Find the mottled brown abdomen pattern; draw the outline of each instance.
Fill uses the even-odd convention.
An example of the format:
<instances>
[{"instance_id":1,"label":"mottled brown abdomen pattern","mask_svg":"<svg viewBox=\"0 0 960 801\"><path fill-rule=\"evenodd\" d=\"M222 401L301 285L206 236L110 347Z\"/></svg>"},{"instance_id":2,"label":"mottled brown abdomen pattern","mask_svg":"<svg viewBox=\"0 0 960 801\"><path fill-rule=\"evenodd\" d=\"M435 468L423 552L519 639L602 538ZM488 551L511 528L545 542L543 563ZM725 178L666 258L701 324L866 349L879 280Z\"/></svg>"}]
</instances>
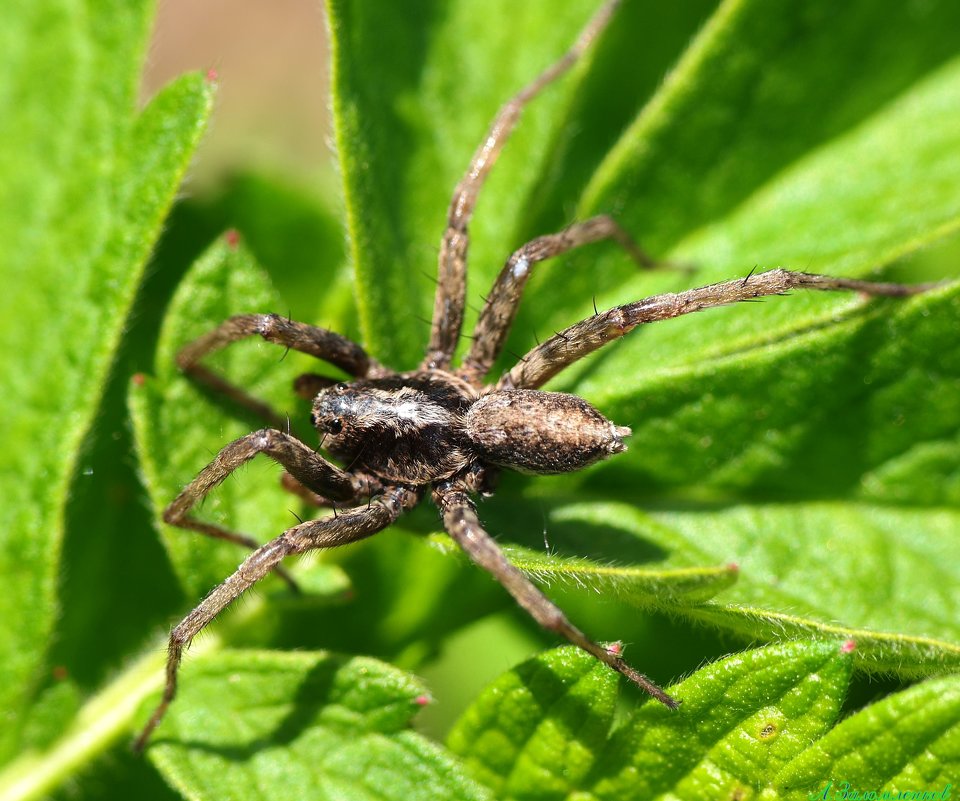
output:
<instances>
[{"instance_id":1,"label":"mottled brown abdomen pattern","mask_svg":"<svg viewBox=\"0 0 960 801\"><path fill-rule=\"evenodd\" d=\"M629 428L616 426L583 399L569 394L531 390L507 390L483 396L473 403L465 416L465 428L469 439L485 459L500 466L531 473L560 473L576 470L626 449L623 438L631 433Z\"/></svg>"}]
</instances>

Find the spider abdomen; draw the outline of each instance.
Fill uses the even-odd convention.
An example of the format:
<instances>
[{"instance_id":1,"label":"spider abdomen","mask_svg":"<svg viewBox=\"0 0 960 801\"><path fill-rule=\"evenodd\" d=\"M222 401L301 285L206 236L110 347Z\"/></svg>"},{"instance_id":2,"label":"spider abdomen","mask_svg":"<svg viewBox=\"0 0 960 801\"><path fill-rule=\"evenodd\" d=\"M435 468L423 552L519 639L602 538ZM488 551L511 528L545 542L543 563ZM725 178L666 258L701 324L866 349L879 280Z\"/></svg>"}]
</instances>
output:
<instances>
[{"instance_id":1,"label":"spider abdomen","mask_svg":"<svg viewBox=\"0 0 960 801\"><path fill-rule=\"evenodd\" d=\"M629 428L615 425L583 399L569 394L531 390L503 390L481 397L471 406L464 419L466 434L483 458L499 466L530 473L559 473L577 470L626 449L623 438L631 433Z\"/></svg>"}]
</instances>

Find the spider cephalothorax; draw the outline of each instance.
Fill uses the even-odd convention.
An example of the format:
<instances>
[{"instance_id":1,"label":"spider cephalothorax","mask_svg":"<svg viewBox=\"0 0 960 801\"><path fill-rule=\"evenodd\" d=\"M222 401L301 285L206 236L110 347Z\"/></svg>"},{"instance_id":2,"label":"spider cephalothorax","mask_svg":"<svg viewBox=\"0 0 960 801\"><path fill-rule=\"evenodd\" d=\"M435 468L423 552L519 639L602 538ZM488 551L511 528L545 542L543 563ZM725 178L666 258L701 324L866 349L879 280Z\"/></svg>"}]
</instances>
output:
<instances>
[{"instance_id":1,"label":"spider cephalothorax","mask_svg":"<svg viewBox=\"0 0 960 801\"><path fill-rule=\"evenodd\" d=\"M379 532L428 494L439 510L445 529L478 566L488 570L538 623L589 652L669 707L678 702L625 662L618 648L603 648L574 626L558 608L510 562L480 524L471 495L490 492L498 467L539 474L575 471L622 450L630 429L615 425L579 396L541 391L543 385L566 367L639 326L704 309L801 288L902 296L927 288L827 277L778 269L688 291L654 296L597 313L540 343L494 384L483 384L502 348L534 264L589 242L612 238L643 266L655 265L609 217L597 216L529 242L510 256L486 299L462 364L453 367L453 355L461 335L466 293L467 228L479 190L527 102L570 66L610 19L618 3L606 2L567 54L514 97L499 112L451 200L439 258L439 276L430 340L422 365L416 372L396 373L376 362L357 344L334 332L267 314L237 315L183 349L177 358L181 369L275 423L283 418L206 368L200 361L206 354L251 335L315 356L345 371L352 379L344 384L312 373L298 378L295 391L313 400L312 420L320 435L320 447L339 462L339 467L281 428L265 428L230 443L168 506L163 517L169 523L254 549L236 572L217 587L174 628L170 636L164 697L135 744L142 748L175 696L178 669L184 648L217 614L248 588L273 571L290 581L280 564L286 556L352 542ZM286 468L284 485L316 503L343 511L294 526L266 544L192 517L192 507L238 467L262 452Z\"/></svg>"},{"instance_id":2,"label":"spider cephalothorax","mask_svg":"<svg viewBox=\"0 0 960 801\"><path fill-rule=\"evenodd\" d=\"M457 382L437 371L431 371L337 384L323 390L316 397L313 407L313 421L327 450L353 468L369 472L383 480L419 485L449 477L464 469L470 461L468 441L463 428L463 418L477 394L464 381Z\"/></svg>"}]
</instances>

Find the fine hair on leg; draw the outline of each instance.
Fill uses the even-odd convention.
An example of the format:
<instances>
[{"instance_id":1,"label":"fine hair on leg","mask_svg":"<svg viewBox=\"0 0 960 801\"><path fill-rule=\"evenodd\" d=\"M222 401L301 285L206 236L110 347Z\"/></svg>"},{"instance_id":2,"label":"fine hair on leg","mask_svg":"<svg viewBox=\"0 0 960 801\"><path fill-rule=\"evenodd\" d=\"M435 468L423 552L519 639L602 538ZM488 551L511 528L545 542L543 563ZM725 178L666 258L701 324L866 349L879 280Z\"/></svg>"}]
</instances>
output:
<instances>
[{"instance_id":1,"label":"fine hair on leg","mask_svg":"<svg viewBox=\"0 0 960 801\"><path fill-rule=\"evenodd\" d=\"M219 585L173 629L169 639L165 686L162 699L134 743L134 751L142 751L152 733L162 719L176 695L178 672L183 653L195 636L240 595L275 569L286 556L304 553L311 550L335 547L368 537L387 527L405 510L412 507L419 499L415 493L403 488L393 487L364 506L343 512L339 516L303 523L288 530L273 540L261 546L247 557L234 573Z\"/></svg>"},{"instance_id":2,"label":"fine hair on leg","mask_svg":"<svg viewBox=\"0 0 960 801\"><path fill-rule=\"evenodd\" d=\"M422 368L448 368L461 333L466 296L467 256L469 241L468 226L474 210L477 197L490 171L518 121L525 106L542 90L572 67L612 18L620 0L608 0L587 24L572 47L561 57L501 107L482 142L474 154L466 172L456 188L448 208L446 228L442 238L438 262L438 283L435 299L430 340Z\"/></svg>"},{"instance_id":3,"label":"fine hair on leg","mask_svg":"<svg viewBox=\"0 0 960 801\"><path fill-rule=\"evenodd\" d=\"M681 292L658 295L609 309L566 328L527 353L520 362L500 379L497 388L539 388L565 368L606 344L627 334L639 325L673 318L708 308L722 306L767 296L782 295L795 288L825 291L852 291L875 296L904 297L927 291L938 284L904 284L875 282L775 269L768 271Z\"/></svg>"},{"instance_id":4,"label":"fine hair on leg","mask_svg":"<svg viewBox=\"0 0 960 801\"><path fill-rule=\"evenodd\" d=\"M338 500L347 501L356 497L358 480L340 470L293 436L273 429L263 429L235 440L223 448L209 465L190 482L165 509L162 517L166 523L213 538L228 541L252 549L259 548L259 543L250 537L195 518L190 513L193 507L232 473L261 452L273 459L298 478L299 483L317 493L335 496ZM278 574L296 591L296 584L287 572L278 567Z\"/></svg>"},{"instance_id":5,"label":"fine hair on leg","mask_svg":"<svg viewBox=\"0 0 960 801\"><path fill-rule=\"evenodd\" d=\"M285 419L267 404L249 394L200 362L204 357L235 342L257 335L269 342L316 357L333 365L358 378L387 372L357 344L336 332L310 325L289 320L276 314L246 314L231 317L216 328L183 347L177 355L177 363L181 370L210 389L224 396L278 428L282 428Z\"/></svg>"},{"instance_id":6,"label":"fine hair on leg","mask_svg":"<svg viewBox=\"0 0 960 801\"><path fill-rule=\"evenodd\" d=\"M551 601L517 568L511 564L493 539L483 528L478 519L475 507L466 488L451 480L433 489L433 498L441 513L445 529L475 564L489 572L536 622L546 629L562 636L627 678L645 692L670 708L678 707L679 703L647 677L628 664L617 651L607 649L590 639L567 619L564 613Z\"/></svg>"},{"instance_id":7,"label":"fine hair on leg","mask_svg":"<svg viewBox=\"0 0 960 801\"><path fill-rule=\"evenodd\" d=\"M517 312L525 286L536 264L588 244L611 239L621 246L641 267L652 269L661 265L643 251L626 231L607 215L599 215L571 225L558 233L537 237L516 250L507 260L486 299L473 333L471 347L458 372L469 380L480 383L502 350Z\"/></svg>"}]
</instances>

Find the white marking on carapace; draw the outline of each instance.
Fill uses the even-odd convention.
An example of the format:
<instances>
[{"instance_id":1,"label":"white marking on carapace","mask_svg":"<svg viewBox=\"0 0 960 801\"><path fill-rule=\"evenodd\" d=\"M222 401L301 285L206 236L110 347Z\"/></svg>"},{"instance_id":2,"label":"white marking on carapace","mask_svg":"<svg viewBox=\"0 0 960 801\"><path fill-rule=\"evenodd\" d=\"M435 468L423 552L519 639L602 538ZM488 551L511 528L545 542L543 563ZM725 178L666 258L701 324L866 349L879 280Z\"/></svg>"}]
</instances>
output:
<instances>
[{"instance_id":1,"label":"white marking on carapace","mask_svg":"<svg viewBox=\"0 0 960 801\"><path fill-rule=\"evenodd\" d=\"M520 257L513 266L511 272L512 276L518 280L526 277L529 272L530 263L528 259L524 257Z\"/></svg>"}]
</instances>

